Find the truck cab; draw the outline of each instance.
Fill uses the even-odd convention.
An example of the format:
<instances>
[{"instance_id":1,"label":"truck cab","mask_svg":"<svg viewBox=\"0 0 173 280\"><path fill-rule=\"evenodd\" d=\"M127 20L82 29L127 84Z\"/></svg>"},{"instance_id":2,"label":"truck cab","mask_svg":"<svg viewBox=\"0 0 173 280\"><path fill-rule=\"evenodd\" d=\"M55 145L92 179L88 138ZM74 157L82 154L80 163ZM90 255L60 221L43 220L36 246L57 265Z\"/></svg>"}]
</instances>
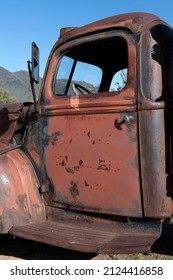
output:
<instances>
[{"instance_id":1,"label":"truck cab","mask_svg":"<svg viewBox=\"0 0 173 280\"><path fill-rule=\"evenodd\" d=\"M7 143L2 142L1 162L11 160L14 170L17 155L21 157L27 170L19 177L30 178L31 184L21 184L22 194L26 201L25 212L21 212L23 205L18 202L18 207L11 215L8 207L15 208L12 204L7 203L4 207L0 205L3 214L2 231L18 236L47 243L66 248L88 252L109 253L148 252L156 239L160 236L164 220L171 217L173 210L172 149L172 100L173 88L172 84L173 32L171 27L154 15L143 13L130 13L101 20L79 28L69 28L63 29L49 56L38 100L34 99L34 104L20 104L9 113L11 107L7 107L4 122L8 122L7 129L10 136ZM3 187L4 201L12 199L15 204L21 193L15 184L14 175L10 187L15 194L15 202ZM10 118L14 118L14 128L9 132ZM9 185L5 179L5 169L3 168L2 184ZM33 74L35 68L33 59Z\"/></svg>"}]
</instances>

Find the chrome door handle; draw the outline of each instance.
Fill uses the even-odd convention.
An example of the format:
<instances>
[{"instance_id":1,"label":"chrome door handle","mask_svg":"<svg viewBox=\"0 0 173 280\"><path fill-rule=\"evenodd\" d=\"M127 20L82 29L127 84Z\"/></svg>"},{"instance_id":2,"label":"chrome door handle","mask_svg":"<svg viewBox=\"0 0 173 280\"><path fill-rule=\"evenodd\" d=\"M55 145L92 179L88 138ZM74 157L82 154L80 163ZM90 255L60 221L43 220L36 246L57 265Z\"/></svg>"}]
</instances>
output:
<instances>
[{"instance_id":1,"label":"chrome door handle","mask_svg":"<svg viewBox=\"0 0 173 280\"><path fill-rule=\"evenodd\" d=\"M134 119L134 116L132 115L128 115L125 111L123 114L123 120L121 121L124 121L130 124Z\"/></svg>"},{"instance_id":2,"label":"chrome door handle","mask_svg":"<svg viewBox=\"0 0 173 280\"><path fill-rule=\"evenodd\" d=\"M129 124L133 122L134 120L134 116L126 113L125 111L122 116L122 121L118 122L118 120L116 119L114 124L115 126L115 128L119 129L117 130L122 130L122 127L121 126L125 123Z\"/></svg>"}]
</instances>

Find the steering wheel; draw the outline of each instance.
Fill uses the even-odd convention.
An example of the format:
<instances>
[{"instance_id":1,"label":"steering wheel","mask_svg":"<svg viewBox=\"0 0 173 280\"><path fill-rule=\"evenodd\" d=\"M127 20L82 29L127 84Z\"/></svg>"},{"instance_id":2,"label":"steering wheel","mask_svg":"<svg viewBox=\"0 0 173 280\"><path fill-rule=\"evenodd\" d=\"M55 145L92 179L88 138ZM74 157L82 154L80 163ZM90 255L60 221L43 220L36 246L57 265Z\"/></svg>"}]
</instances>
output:
<instances>
[{"instance_id":1,"label":"steering wheel","mask_svg":"<svg viewBox=\"0 0 173 280\"><path fill-rule=\"evenodd\" d=\"M91 94L91 91L86 88L83 86L77 83L73 83L72 86L72 88L73 90L76 95L83 94L84 94L83 90L84 91L89 94Z\"/></svg>"}]
</instances>

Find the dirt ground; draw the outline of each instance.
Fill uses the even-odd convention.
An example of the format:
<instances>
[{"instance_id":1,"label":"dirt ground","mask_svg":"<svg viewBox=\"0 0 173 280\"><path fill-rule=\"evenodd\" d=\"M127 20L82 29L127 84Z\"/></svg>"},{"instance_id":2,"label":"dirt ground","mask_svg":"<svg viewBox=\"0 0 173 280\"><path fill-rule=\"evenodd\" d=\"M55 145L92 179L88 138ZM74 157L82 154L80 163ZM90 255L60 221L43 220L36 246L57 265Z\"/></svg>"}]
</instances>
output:
<instances>
[{"instance_id":1,"label":"dirt ground","mask_svg":"<svg viewBox=\"0 0 173 280\"><path fill-rule=\"evenodd\" d=\"M152 247L152 252L148 254L124 254L102 255L90 254L67 250L60 248L40 243L26 240L8 235L4 235L0 236L0 260L17 260L21 259L30 260L77 260L75 259L82 260L88 260L92 259L103 260L133 260L137 259L160 260L173 260L173 225L164 225L163 233L160 239L156 241Z\"/></svg>"}]
</instances>

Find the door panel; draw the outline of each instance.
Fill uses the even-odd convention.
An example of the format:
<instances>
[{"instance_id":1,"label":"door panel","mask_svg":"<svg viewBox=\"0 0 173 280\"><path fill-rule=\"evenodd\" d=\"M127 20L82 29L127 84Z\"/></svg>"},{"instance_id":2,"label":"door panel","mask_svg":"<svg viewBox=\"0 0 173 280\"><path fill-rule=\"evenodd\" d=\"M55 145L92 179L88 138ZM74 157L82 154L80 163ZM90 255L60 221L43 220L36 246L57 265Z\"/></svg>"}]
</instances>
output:
<instances>
[{"instance_id":1,"label":"door panel","mask_svg":"<svg viewBox=\"0 0 173 280\"><path fill-rule=\"evenodd\" d=\"M142 216L140 176L138 153L139 149L138 141L136 75L136 46L133 37L127 32L123 30L111 30L78 38L66 43L54 50L49 65L45 82L43 86L41 105L41 117L43 122L44 136L43 147L44 151L45 173L51 186L49 194L49 205L60 207L64 207L81 210L119 215L138 217ZM127 116L126 121L122 119L125 111L135 119L130 123ZM124 81L123 69L127 70L124 74L126 79ZM121 73L115 79L117 72Z\"/></svg>"},{"instance_id":2,"label":"door panel","mask_svg":"<svg viewBox=\"0 0 173 280\"><path fill-rule=\"evenodd\" d=\"M60 116L54 115L48 117L48 136L47 145L45 151L45 163L47 173L53 185L51 195L51 204L70 206L76 209L121 215L125 215L138 217L142 216L139 174L137 131L137 116L135 112L131 112L135 120L131 123L122 123L121 129L117 129L115 124L122 119L122 113L113 112L109 113L88 114L84 115L79 113L75 115Z\"/></svg>"}]
</instances>

